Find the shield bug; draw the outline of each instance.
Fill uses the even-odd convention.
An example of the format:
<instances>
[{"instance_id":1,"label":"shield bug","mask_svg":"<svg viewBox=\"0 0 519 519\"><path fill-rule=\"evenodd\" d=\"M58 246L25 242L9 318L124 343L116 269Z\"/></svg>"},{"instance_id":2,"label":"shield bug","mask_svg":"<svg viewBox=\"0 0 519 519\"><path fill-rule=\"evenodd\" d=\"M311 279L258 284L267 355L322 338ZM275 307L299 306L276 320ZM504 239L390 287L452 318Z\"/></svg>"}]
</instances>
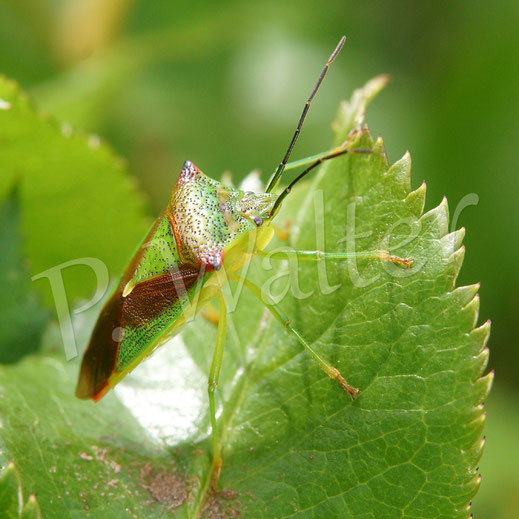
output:
<instances>
[{"instance_id":1,"label":"shield bug","mask_svg":"<svg viewBox=\"0 0 519 519\"><path fill-rule=\"evenodd\" d=\"M292 163L288 162L312 101L332 63L346 41L343 37L327 61L305 105L287 150L263 193L245 192L209 178L191 162L185 162L172 193L170 201L145 238L124 272L117 287L100 313L82 362L76 394L79 398L99 400L158 346L170 338L205 305L215 298L219 299L219 313L217 339L209 375L208 387L213 443L213 487L217 481L222 464L216 420L215 393L222 361L226 330L226 305L221 289L229 279L239 280L258 297L273 315L310 354L327 374L334 379L354 398L358 390L348 384L339 371L310 346L275 305L263 301L260 289L249 281L238 277L237 272L256 255L261 254L275 233L273 223L284 200L290 193L293 186L324 161L349 153L370 153L370 150L348 148L348 141L338 148ZM313 251L290 251L297 257L318 260L322 258L343 259L355 255L391 261L409 267L412 261L389 255L386 251L344 253ZM279 193L275 195L284 171L300 166L307 167ZM285 259L286 255L272 254L272 258Z\"/></svg>"}]
</instances>

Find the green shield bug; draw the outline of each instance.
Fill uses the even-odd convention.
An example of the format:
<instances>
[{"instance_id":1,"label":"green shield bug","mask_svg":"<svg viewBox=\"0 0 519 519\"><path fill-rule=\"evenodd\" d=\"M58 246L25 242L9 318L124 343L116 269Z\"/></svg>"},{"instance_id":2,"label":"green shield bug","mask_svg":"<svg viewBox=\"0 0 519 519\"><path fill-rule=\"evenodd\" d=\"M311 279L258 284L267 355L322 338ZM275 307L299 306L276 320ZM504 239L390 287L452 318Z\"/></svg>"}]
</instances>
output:
<instances>
[{"instance_id":1,"label":"green shield bug","mask_svg":"<svg viewBox=\"0 0 519 519\"><path fill-rule=\"evenodd\" d=\"M220 442L217 435L215 397L225 341L227 309L221 289L229 279L239 280L258 297L273 315L310 354L327 374L334 379L354 398L358 390L348 384L339 371L310 346L275 305L262 300L261 289L236 273L256 255L260 255L274 235L273 221L293 186L324 161L349 153L370 153L370 150L348 148L348 141L338 148L292 163L288 162L312 101L333 61L346 41L343 37L325 65L306 103L286 153L270 180L264 193L245 192L207 177L190 161L185 162L172 193L170 201L151 229L127 267L117 287L100 313L83 358L76 394L80 398L98 400L132 370L158 346L173 335L205 305L215 298L219 299L219 313L217 339L209 375L208 387L213 441L213 488L217 481L222 464ZM342 259L355 255L391 261L408 268L412 261L390 255L384 251L349 253L310 251L291 251L297 257L316 260L323 258ZM303 165L307 167L279 193L275 194L284 171ZM272 259L286 259L286 255L271 254Z\"/></svg>"}]
</instances>

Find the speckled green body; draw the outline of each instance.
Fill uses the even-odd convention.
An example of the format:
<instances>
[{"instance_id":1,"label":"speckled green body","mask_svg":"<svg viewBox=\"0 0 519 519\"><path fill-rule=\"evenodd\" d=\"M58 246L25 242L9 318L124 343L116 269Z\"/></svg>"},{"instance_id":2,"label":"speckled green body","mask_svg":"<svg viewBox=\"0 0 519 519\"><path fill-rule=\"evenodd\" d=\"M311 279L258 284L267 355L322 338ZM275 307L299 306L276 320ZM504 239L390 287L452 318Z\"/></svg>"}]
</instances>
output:
<instances>
[{"instance_id":1,"label":"speckled green body","mask_svg":"<svg viewBox=\"0 0 519 519\"><path fill-rule=\"evenodd\" d=\"M239 269L270 241L273 232L269 224L269 215L276 197L268 193L255 194L230 187L209 178L190 162L185 162L168 205L138 249L123 275L115 291L101 312L83 359L76 396L98 400L159 345L169 338L190 318L218 293L229 274Z\"/></svg>"}]
</instances>

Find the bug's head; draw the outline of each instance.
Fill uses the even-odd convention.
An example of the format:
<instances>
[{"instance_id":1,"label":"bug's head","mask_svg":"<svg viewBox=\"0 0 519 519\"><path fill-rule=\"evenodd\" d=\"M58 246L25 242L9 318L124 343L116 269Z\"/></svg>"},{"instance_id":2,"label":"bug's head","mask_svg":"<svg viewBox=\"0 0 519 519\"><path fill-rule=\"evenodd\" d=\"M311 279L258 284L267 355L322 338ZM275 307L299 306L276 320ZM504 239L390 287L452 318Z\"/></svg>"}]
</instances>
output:
<instances>
[{"instance_id":1,"label":"bug's head","mask_svg":"<svg viewBox=\"0 0 519 519\"><path fill-rule=\"evenodd\" d=\"M270 222L272 209L277 198L277 196L270 193L254 193L250 191L246 191L241 198L236 201L236 209L239 213L239 214L253 222L258 227L259 227Z\"/></svg>"}]
</instances>

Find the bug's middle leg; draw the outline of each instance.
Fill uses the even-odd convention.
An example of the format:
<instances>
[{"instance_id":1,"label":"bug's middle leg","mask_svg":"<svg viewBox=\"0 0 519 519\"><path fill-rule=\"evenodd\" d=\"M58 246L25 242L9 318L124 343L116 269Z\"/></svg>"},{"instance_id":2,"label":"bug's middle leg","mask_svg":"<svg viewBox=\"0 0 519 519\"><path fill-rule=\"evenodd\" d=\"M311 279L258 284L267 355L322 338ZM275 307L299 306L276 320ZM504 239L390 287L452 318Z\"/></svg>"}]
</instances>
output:
<instances>
[{"instance_id":1,"label":"bug's middle leg","mask_svg":"<svg viewBox=\"0 0 519 519\"><path fill-rule=\"evenodd\" d=\"M286 251L276 251L272 252L264 251L258 251L258 255L267 257L274 259L285 260L291 256L295 256L297 259L314 261L318 261L324 259L333 259L340 260L352 258L366 258L377 259L381 261L389 261L393 263L398 264L406 268L410 268L413 264L413 260L408 258L402 258L395 255L391 255L388 251L382 250L351 252L333 252L298 250L287 249Z\"/></svg>"},{"instance_id":2,"label":"bug's middle leg","mask_svg":"<svg viewBox=\"0 0 519 519\"><path fill-rule=\"evenodd\" d=\"M211 485L213 490L216 490L217 481L218 481L222 465L221 446L221 435L217 426L216 415L215 392L218 385L220 371L223 357L226 335L227 310L223 294L220 292L218 296L219 300L219 315L217 337L208 379L208 391L211 423L213 475Z\"/></svg>"}]
</instances>

